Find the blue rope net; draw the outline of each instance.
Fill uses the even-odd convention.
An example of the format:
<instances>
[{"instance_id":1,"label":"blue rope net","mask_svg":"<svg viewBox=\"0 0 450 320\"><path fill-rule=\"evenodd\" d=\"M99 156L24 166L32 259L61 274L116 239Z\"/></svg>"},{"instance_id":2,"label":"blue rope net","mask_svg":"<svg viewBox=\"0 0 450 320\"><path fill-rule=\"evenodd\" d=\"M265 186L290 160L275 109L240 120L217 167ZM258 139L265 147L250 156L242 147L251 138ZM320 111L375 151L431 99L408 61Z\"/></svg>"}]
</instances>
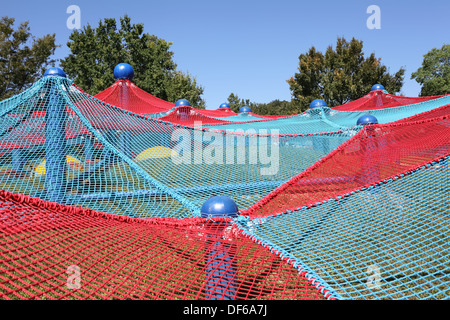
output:
<instances>
[{"instance_id":1,"label":"blue rope net","mask_svg":"<svg viewBox=\"0 0 450 320\"><path fill-rule=\"evenodd\" d=\"M412 173L394 181L392 180L374 187L356 192L344 198L331 200L325 203L274 217L255 220L242 224L241 228L246 234L292 261L296 267L307 273L307 278L314 281L331 292L333 297L339 299L448 299L450 295L449 284L450 261L449 256L449 205L448 200L449 156L422 167Z\"/></svg>"},{"instance_id":2,"label":"blue rope net","mask_svg":"<svg viewBox=\"0 0 450 320\"><path fill-rule=\"evenodd\" d=\"M282 137L274 130L249 131L246 135L221 132L217 133L171 124L128 112L107 104L80 91L67 78L45 77L22 95L0 103L2 130L0 134L0 151L2 155L2 174L0 178L0 188L50 201L117 214L143 218L154 217L170 217L181 218L197 216L204 201L217 194L227 194L235 200L239 207L245 209L288 180L308 167L355 134L354 130L329 134L325 136L310 136Z\"/></svg>"},{"instance_id":3,"label":"blue rope net","mask_svg":"<svg viewBox=\"0 0 450 320\"><path fill-rule=\"evenodd\" d=\"M245 131L251 129L279 129L281 134L315 133L324 132L329 132L349 129L355 126L359 117L368 114L375 116L380 124L390 123L396 121L438 108L444 105L450 104L450 95L429 100L414 104L397 107L364 111L341 111L335 110L325 107L308 110L302 114L290 117L267 121L217 125L205 125L205 127L213 129L224 130Z\"/></svg>"},{"instance_id":4,"label":"blue rope net","mask_svg":"<svg viewBox=\"0 0 450 320\"><path fill-rule=\"evenodd\" d=\"M383 131L383 125L375 126L374 130L355 125L360 115L373 114L381 124L397 121L450 104L450 95L407 106L367 111L340 111L324 108L277 120L252 121L254 116L234 116L235 124L189 127L132 113L105 103L79 90L69 79L58 77L44 77L23 93L0 103L0 189L45 200L124 216L142 218L191 218L200 216L200 208L207 199L219 194L227 195L234 200L242 212L258 211L257 203L264 203L284 191L280 201L261 216L241 215L232 222L242 233L290 262L315 285L338 299L448 299L449 268L448 241L448 147L441 143L449 134L448 116L440 114L439 121L434 121L430 113L425 117L427 126L417 127L412 123L395 125ZM384 165L391 160L382 152L394 149L393 159L405 162L384 170L391 174L392 168L409 168L422 163L428 163L397 179L389 179L380 183L382 173L366 168L360 163L339 164L334 156L341 155L367 163L374 149ZM430 151L418 152L405 150L416 143L410 136L408 147L398 146L416 128L431 133L420 141L426 149L426 141L438 140ZM316 179L295 179L326 162L332 167L335 176L324 171L324 176ZM340 183L355 183L355 177L373 186L352 191L346 196L338 194ZM332 194L339 197L315 204L300 199L313 199L320 194ZM300 188L300 192L291 192L283 187L290 184ZM297 209L288 209L288 201L294 203ZM421 132L414 132L414 137L420 137ZM250 118L239 123L239 118ZM283 213L276 211L281 206Z\"/></svg>"}]
</instances>

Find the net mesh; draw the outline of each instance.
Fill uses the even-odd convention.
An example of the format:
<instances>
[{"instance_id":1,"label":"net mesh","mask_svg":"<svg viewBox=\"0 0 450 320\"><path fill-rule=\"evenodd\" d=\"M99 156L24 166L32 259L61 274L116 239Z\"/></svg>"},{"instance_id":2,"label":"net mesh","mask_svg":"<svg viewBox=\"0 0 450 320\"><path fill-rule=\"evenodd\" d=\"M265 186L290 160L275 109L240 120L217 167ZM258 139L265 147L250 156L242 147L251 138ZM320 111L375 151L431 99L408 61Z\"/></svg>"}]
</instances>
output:
<instances>
[{"instance_id":1,"label":"net mesh","mask_svg":"<svg viewBox=\"0 0 450 320\"><path fill-rule=\"evenodd\" d=\"M237 114L229 108L219 108L215 110L205 109L198 109L198 112L204 115L211 117L223 117L236 116Z\"/></svg>"},{"instance_id":2,"label":"net mesh","mask_svg":"<svg viewBox=\"0 0 450 320\"><path fill-rule=\"evenodd\" d=\"M397 121L427 112L433 110L442 106L450 104L450 95L433 99L429 99L415 104L401 106L390 108L374 109L366 111L343 111L327 108L329 107L310 109L301 114L267 121L255 122L244 122L235 124L205 125L206 128L217 130L224 130L245 131L251 129L264 129L271 130L278 129L280 134L294 135L295 134L316 133L337 131L342 130L347 130L356 126L358 119L362 116L369 114L375 116L380 124L385 124Z\"/></svg>"},{"instance_id":3,"label":"net mesh","mask_svg":"<svg viewBox=\"0 0 450 320\"><path fill-rule=\"evenodd\" d=\"M163 114L171 110L175 107L175 104L156 97L137 87L132 81L124 79L117 80L112 86L95 95L95 97L107 103L138 114Z\"/></svg>"},{"instance_id":4,"label":"net mesh","mask_svg":"<svg viewBox=\"0 0 450 320\"><path fill-rule=\"evenodd\" d=\"M153 216L182 218L199 215L200 208L204 201L218 193L226 193L234 197L241 208L246 208L280 185L312 164L352 136L353 132L338 132L326 137L316 136L281 137L276 134L261 135L254 131L243 134L205 132L204 130L138 115L107 104L80 91L68 79L51 77L40 80L38 93L25 102L3 107L4 130L0 137L0 149L4 157L0 181L0 188L46 200L112 213L144 218ZM46 143L47 133L56 131L46 122L49 110L40 111L39 117L35 117L36 101L45 105L55 105L57 110L66 110L60 114L62 138L54 143ZM56 154L66 153L66 157L49 169L56 158L49 155L57 144L65 151L56 148ZM55 183L59 184L58 192L52 193ZM2 106L9 105L12 101L5 101ZM47 171L54 176L53 180L48 176Z\"/></svg>"},{"instance_id":5,"label":"net mesh","mask_svg":"<svg viewBox=\"0 0 450 320\"><path fill-rule=\"evenodd\" d=\"M112 105L85 93L66 78L44 77L23 93L0 103L0 242L0 298L7 299L380 299L448 299L449 270L448 241L448 173L450 126L448 110L450 96L435 97L413 104L369 111L379 119L381 124L361 127L353 124L366 111L340 111L324 108L274 120L267 118L242 122L231 120L235 115L220 120L192 108L158 109L160 119ZM219 194L229 195L240 208L239 218L200 218L201 205L208 199ZM115 84L132 85L124 80Z\"/></svg>"},{"instance_id":6,"label":"net mesh","mask_svg":"<svg viewBox=\"0 0 450 320\"><path fill-rule=\"evenodd\" d=\"M377 182L393 178L417 166L422 165L428 161L444 156L449 152L450 122L447 115L443 117L419 122L407 122L403 124L381 125L366 126L352 139L343 144L312 166L277 189L243 213L253 216L262 216L288 210L294 210L299 203L308 204L325 201L335 197L344 195L359 188L365 188Z\"/></svg>"},{"instance_id":7,"label":"net mesh","mask_svg":"<svg viewBox=\"0 0 450 320\"><path fill-rule=\"evenodd\" d=\"M450 294L449 285L449 207L448 198L449 156L421 167L406 176L354 192L349 196L331 200L300 209L259 222L247 223L242 228L247 236L258 241L305 271L307 279L319 281L332 296L338 299L448 299Z\"/></svg>"},{"instance_id":8,"label":"net mesh","mask_svg":"<svg viewBox=\"0 0 450 320\"><path fill-rule=\"evenodd\" d=\"M211 299L325 299L324 295L293 267L272 254L268 249L258 245L230 227L226 220L216 222L205 219L197 219L186 221L173 221L161 219L144 219L129 218L61 205L7 192L0 191L1 210L0 299Z\"/></svg>"},{"instance_id":9,"label":"net mesh","mask_svg":"<svg viewBox=\"0 0 450 320\"><path fill-rule=\"evenodd\" d=\"M205 115L198 111L200 109L195 109L189 106L190 107L177 107L172 111L166 115L158 118L159 120L183 125L186 126L193 126L197 123L201 123L203 125L212 125L231 124L235 122L234 117L216 118Z\"/></svg>"},{"instance_id":10,"label":"net mesh","mask_svg":"<svg viewBox=\"0 0 450 320\"><path fill-rule=\"evenodd\" d=\"M390 94L383 90L375 90L370 92L366 95L360 98L342 105L334 107L333 110L346 111L364 111L376 109L383 109L397 107L401 106L414 104L430 100L439 98L445 95L432 96L418 97L410 97L398 96Z\"/></svg>"}]
</instances>

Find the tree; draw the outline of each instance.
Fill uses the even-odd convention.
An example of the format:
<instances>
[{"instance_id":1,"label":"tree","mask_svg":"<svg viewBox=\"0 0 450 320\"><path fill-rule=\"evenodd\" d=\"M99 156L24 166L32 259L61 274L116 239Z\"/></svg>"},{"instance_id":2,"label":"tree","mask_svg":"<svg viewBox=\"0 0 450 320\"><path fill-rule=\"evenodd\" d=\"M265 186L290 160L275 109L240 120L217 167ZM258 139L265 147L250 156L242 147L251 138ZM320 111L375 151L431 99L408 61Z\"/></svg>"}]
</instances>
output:
<instances>
[{"instance_id":1,"label":"tree","mask_svg":"<svg viewBox=\"0 0 450 320\"><path fill-rule=\"evenodd\" d=\"M299 72L289 79L287 81L290 87L293 100L299 103L302 110L306 109L312 100L317 99L324 99L330 107L340 105L359 98L368 93L373 85L378 83L383 85L387 91L394 94L399 92L403 84L403 78L405 70L402 68L393 75L389 73L387 67L381 64L381 59L375 57L374 52L366 58L363 51L363 42L359 41L354 38L349 42L343 38L338 38L335 50L330 45L324 54L311 47L308 52L299 56Z\"/></svg>"},{"instance_id":2,"label":"tree","mask_svg":"<svg viewBox=\"0 0 450 320\"><path fill-rule=\"evenodd\" d=\"M176 71L172 73L172 77L168 78L167 82L165 85L167 96L167 101L175 101L181 98L187 99L188 101L196 103L196 108L204 109L206 105L204 99L202 99L201 95L203 92L203 88L199 87L197 84L196 78L191 76L189 73L184 74L180 71Z\"/></svg>"},{"instance_id":3,"label":"tree","mask_svg":"<svg viewBox=\"0 0 450 320\"><path fill-rule=\"evenodd\" d=\"M227 99L230 107L234 112L238 112L241 107L246 106L250 107L252 109L253 113L255 108L256 108L257 104L252 102L248 99L243 99L239 98L236 94L232 93L231 93Z\"/></svg>"},{"instance_id":4,"label":"tree","mask_svg":"<svg viewBox=\"0 0 450 320\"><path fill-rule=\"evenodd\" d=\"M0 100L5 99L17 94L28 88L42 76L46 69L50 66L54 66L55 60L50 58L54 53L57 46L55 43L55 34L51 35L49 34L37 39L30 33L29 21L21 23L17 29L14 29L14 25L15 19L4 16L0 20Z\"/></svg>"},{"instance_id":5,"label":"tree","mask_svg":"<svg viewBox=\"0 0 450 320\"><path fill-rule=\"evenodd\" d=\"M204 103L200 96L203 92L203 88L198 86L195 79L191 79L190 75L178 71L176 63L172 60L173 54L170 50L171 43L157 37L144 32L144 24L132 24L130 18L125 15L120 21L120 27L117 26L116 20L112 18L100 20L97 28L92 28L89 24L80 30L74 30L70 36L67 44L72 52L60 62L61 66L68 76L79 86L91 94L96 94L109 86L115 81L113 73L114 68L118 63L125 62L133 66L135 73L133 81L140 88L166 101L174 102L181 98L187 99L183 94L190 94L190 101L193 106L200 106Z\"/></svg>"},{"instance_id":6,"label":"tree","mask_svg":"<svg viewBox=\"0 0 450 320\"><path fill-rule=\"evenodd\" d=\"M411 75L411 79L415 79L418 83L422 85L420 96L426 96L441 95L450 93L450 44L444 44L441 49L434 48L425 55L421 67Z\"/></svg>"},{"instance_id":7,"label":"tree","mask_svg":"<svg viewBox=\"0 0 450 320\"><path fill-rule=\"evenodd\" d=\"M299 103L293 100L289 101L276 99L268 103L261 103L257 105L254 111L256 114L263 115L283 115L298 114L303 111L301 108Z\"/></svg>"},{"instance_id":8,"label":"tree","mask_svg":"<svg viewBox=\"0 0 450 320\"><path fill-rule=\"evenodd\" d=\"M253 113L260 115L284 115L297 114L301 113L300 105L295 101L278 100L278 99L272 101L268 103L258 103L252 102L248 99L243 99L239 98L235 93L231 93L227 99L231 109L235 112L238 112L241 107L246 106L250 107Z\"/></svg>"}]
</instances>

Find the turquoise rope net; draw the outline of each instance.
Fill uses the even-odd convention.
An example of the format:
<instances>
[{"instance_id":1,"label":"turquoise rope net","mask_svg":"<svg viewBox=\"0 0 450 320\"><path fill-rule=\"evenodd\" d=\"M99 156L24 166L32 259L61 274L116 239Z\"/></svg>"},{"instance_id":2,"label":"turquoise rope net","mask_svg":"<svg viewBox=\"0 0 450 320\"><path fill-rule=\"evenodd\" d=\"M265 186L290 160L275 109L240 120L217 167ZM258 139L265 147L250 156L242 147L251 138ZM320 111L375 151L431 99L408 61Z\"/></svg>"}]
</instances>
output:
<instances>
[{"instance_id":1,"label":"turquoise rope net","mask_svg":"<svg viewBox=\"0 0 450 320\"><path fill-rule=\"evenodd\" d=\"M230 117L236 123L210 126L199 124L187 126L136 114L106 103L81 91L68 78L44 77L23 93L0 103L0 190L129 218L161 219L174 218L181 223L199 218L201 205L212 196L224 193L236 202L241 212L231 223L242 235L267 248L276 256L289 263L327 298L346 299L449 299L449 264L448 173L450 128L448 109L450 95L405 106L365 111L340 111L324 108L285 118L270 120L238 115ZM380 124L372 127L355 126L357 120L363 113L376 116ZM4 210L1 217L7 225L9 215ZM201 244L201 235L195 234Z\"/></svg>"}]
</instances>

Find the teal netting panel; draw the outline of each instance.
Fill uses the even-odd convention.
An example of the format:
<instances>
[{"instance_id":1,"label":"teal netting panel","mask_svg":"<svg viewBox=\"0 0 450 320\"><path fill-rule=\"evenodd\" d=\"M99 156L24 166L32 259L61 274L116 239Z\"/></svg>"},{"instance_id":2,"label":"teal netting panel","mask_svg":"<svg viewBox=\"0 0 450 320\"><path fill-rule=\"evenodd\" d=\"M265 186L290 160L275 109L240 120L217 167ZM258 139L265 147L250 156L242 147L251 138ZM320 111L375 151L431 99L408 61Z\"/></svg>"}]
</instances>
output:
<instances>
[{"instance_id":1,"label":"teal netting panel","mask_svg":"<svg viewBox=\"0 0 450 320\"><path fill-rule=\"evenodd\" d=\"M273 131L277 131L281 134L297 134L310 133L333 132L348 128L327 120L324 116L324 110L310 110L309 111L296 116L274 120L255 122L251 122L231 124L208 126L205 125L205 127L213 129L228 131L247 132L251 130L256 130L265 129ZM331 111L328 107L326 110Z\"/></svg>"},{"instance_id":2,"label":"teal netting panel","mask_svg":"<svg viewBox=\"0 0 450 320\"><path fill-rule=\"evenodd\" d=\"M449 157L446 158L428 165L402 178L351 194L347 197L275 217L245 221L242 226L243 231L259 243L269 246L275 251L295 262L295 266L307 272L307 277L313 279L339 299L450 299L449 282L450 264L449 245L450 233L449 202L448 195L450 191L449 178Z\"/></svg>"},{"instance_id":3,"label":"teal netting panel","mask_svg":"<svg viewBox=\"0 0 450 320\"><path fill-rule=\"evenodd\" d=\"M213 117L220 120L221 120L237 122L241 122L256 121L266 120L266 118L260 117L246 113L242 113L234 116L224 117Z\"/></svg>"},{"instance_id":4,"label":"teal netting panel","mask_svg":"<svg viewBox=\"0 0 450 320\"><path fill-rule=\"evenodd\" d=\"M151 217L171 217L180 218L197 216L204 201L217 194L224 194L233 198L241 209L247 208L280 185L310 166L355 134L353 130L333 134L290 137L279 137L276 133L269 130L249 131L248 135L215 133L170 124L137 115L107 104L80 91L68 79L56 77L45 77L23 94L0 103L0 120L2 124L0 135L0 188L10 191L64 204L89 208L110 213L144 218ZM266 133L276 134L268 137L261 135Z\"/></svg>"}]
</instances>

